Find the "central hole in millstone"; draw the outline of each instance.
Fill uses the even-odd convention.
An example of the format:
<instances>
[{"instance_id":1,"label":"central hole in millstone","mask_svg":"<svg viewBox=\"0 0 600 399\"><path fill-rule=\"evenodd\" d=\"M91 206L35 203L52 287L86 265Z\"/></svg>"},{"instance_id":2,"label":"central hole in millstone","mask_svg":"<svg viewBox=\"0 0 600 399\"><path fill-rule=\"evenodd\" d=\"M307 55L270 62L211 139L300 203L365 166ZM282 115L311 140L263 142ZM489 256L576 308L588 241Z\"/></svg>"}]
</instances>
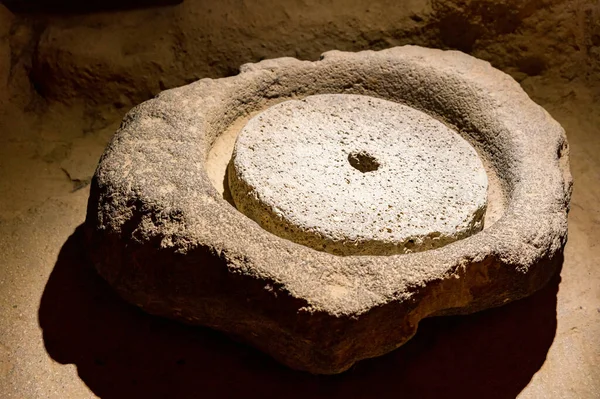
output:
<instances>
[{"instance_id":1,"label":"central hole in millstone","mask_svg":"<svg viewBox=\"0 0 600 399\"><path fill-rule=\"evenodd\" d=\"M353 152L348 155L348 160L351 166L359 171L363 173L375 171L379 169L380 164L374 156L365 151L356 151L358 152Z\"/></svg>"}]
</instances>

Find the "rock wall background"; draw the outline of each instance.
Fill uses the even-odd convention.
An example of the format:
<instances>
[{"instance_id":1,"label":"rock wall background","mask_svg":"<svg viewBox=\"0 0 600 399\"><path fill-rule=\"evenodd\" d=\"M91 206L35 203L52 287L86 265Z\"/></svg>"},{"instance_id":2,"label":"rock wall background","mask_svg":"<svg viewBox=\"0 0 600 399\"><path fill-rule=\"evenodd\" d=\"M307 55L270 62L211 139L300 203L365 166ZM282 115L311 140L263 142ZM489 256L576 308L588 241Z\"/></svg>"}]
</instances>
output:
<instances>
[{"instance_id":1,"label":"rock wall background","mask_svg":"<svg viewBox=\"0 0 600 399\"><path fill-rule=\"evenodd\" d=\"M570 81L576 79L598 84L600 68L600 6L596 0L410 0L401 2L380 0L366 2L359 0L262 0L184 1L180 4L142 9L87 13L79 7L76 12L54 15L41 13L23 14L27 7L13 0L12 8L22 12L16 17L3 6L0 12L0 37L2 41L2 85L7 86L12 100L24 105L35 97L66 102L81 100L98 104L129 106L149 98L163 89L182 85L203 77L219 77L235 74L240 64L281 56L289 56L313 60L329 49L350 50L377 49L406 44L458 49L488 61L509 73L520 82L535 75ZM11 81L6 80L6 70L10 71Z\"/></svg>"}]
</instances>

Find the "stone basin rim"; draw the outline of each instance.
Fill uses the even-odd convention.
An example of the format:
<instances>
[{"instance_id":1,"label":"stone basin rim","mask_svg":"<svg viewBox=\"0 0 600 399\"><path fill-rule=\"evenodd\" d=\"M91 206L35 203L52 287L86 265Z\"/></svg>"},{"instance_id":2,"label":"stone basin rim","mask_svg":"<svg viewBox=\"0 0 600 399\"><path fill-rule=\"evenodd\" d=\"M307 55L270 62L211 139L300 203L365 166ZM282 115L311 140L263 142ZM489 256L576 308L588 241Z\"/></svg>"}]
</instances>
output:
<instances>
[{"instance_id":1,"label":"stone basin rim","mask_svg":"<svg viewBox=\"0 0 600 399\"><path fill-rule=\"evenodd\" d=\"M568 147L563 128L527 96L515 80L486 63L459 52L405 46L374 52L346 53L332 50L315 62L283 58L242 65L239 75L221 79L206 79L164 92L130 111L102 157L92 183L85 226L88 249L97 271L126 299L152 313L243 335L247 340L293 368L328 374L344 371L356 361L386 353L410 339L421 319L433 315L470 313L525 297L542 287L559 268L567 234L567 214L572 185L568 162ZM488 229L440 248L411 254L380 256L338 256L314 250L268 233L224 200L206 174L206 159L215 139L237 120L276 100L326 93L349 93L370 95L410 105L446 122L477 145L503 182L506 207L501 218ZM200 303L216 296L215 306L244 309L233 322L212 313ZM381 339L375 343L360 338L367 327L381 329ZM255 311L265 318L265 325L250 327ZM297 352L270 348L282 343L299 346ZM267 342L253 336L255 327L273 338ZM264 308L243 308L253 298ZM235 296L238 287L244 287L243 297ZM336 336L337 327L348 333Z\"/></svg>"}]
</instances>

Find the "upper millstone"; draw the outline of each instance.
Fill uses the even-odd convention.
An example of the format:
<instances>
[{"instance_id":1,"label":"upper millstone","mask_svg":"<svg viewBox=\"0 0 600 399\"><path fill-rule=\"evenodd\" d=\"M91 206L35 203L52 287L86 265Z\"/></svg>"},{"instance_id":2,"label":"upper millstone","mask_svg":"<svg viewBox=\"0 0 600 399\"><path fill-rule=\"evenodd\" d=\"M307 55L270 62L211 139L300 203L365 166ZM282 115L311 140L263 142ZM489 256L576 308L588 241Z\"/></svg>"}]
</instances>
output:
<instances>
[{"instance_id":1,"label":"upper millstone","mask_svg":"<svg viewBox=\"0 0 600 399\"><path fill-rule=\"evenodd\" d=\"M269 108L250 120L238 136L229 172L229 186L237 208L270 232L313 248L340 255L384 255L419 251L439 247L475 233L482 229L487 197L487 176L479 156L469 143L443 123L416 109L393 102L360 95L327 94L309 96L302 100L287 101Z\"/></svg>"}]
</instances>

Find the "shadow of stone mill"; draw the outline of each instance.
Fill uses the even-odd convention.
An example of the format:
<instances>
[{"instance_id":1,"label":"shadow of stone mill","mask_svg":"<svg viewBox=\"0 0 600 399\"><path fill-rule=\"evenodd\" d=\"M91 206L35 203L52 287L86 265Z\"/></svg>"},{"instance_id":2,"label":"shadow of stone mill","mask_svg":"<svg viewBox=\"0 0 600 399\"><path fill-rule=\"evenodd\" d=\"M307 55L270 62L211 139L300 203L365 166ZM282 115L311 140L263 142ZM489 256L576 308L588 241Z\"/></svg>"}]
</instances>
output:
<instances>
[{"instance_id":1,"label":"shadow of stone mill","mask_svg":"<svg viewBox=\"0 0 600 399\"><path fill-rule=\"evenodd\" d=\"M39 310L39 320L46 348L50 356L59 363L76 365L79 376L96 395L103 398L281 398L453 398L514 398L528 383L544 362L556 332L556 296L560 279L559 274L542 290L530 297L507 305L468 316L440 317L423 320L416 336L406 344L388 355L360 362L347 372L337 376L317 376L288 369L251 347L235 342L224 334L205 328L188 326L146 314L121 300L95 272L85 256L81 225L62 247L57 262L45 288Z\"/></svg>"}]
</instances>

